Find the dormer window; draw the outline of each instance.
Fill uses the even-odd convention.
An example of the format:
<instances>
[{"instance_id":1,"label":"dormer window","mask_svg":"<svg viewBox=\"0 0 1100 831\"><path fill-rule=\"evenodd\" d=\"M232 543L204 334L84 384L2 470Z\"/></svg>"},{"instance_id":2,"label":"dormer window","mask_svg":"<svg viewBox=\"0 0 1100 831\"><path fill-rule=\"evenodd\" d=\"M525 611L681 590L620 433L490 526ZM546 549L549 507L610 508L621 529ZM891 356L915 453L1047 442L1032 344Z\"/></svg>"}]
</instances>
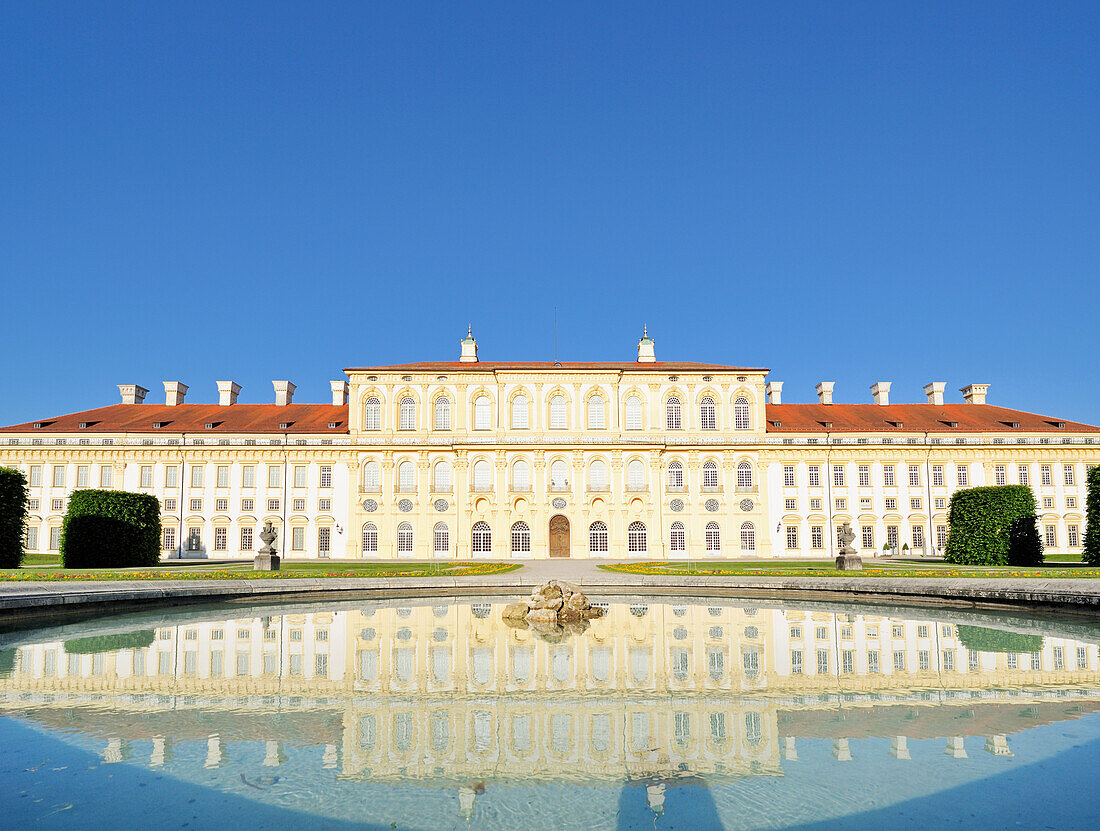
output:
<instances>
[{"instance_id":1,"label":"dormer window","mask_svg":"<svg viewBox=\"0 0 1100 831\"><path fill-rule=\"evenodd\" d=\"M85 422L80 422L78 426L80 430L81 429L86 429L89 423Z\"/></svg>"},{"instance_id":2,"label":"dormer window","mask_svg":"<svg viewBox=\"0 0 1100 831\"><path fill-rule=\"evenodd\" d=\"M41 429L42 427L42 423L40 422L36 422L32 425L34 429Z\"/></svg>"},{"instance_id":3,"label":"dormer window","mask_svg":"<svg viewBox=\"0 0 1100 831\"><path fill-rule=\"evenodd\" d=\"M833 429L833 422L829 421L820 421L819 424L827 429Z\"/></svg>"},{"instance_id":4,"label":"dormer window","mask_svg":"<svg viewBox=\"0 0 1100 831\"><path fill-rule=\"evenodd\" d=\"M887 423L894 427L899 429L904 427L904 422L897 420L888 420Z\"/></svg>"},{"instance_id":5,"label":"dormer window","mask_svg":"<svg viewBox=\"0 0 1100 831\"><path fill-rule=\"evenodd\" d=\"M1000 422L1003 424L1011 428L1020 428L1020 422Z\"/></svg>"},{"instance_id":6,"label":"dormer window","mask_svg":"<svg viewBox=\"0 0 1100 831\"><path fill-rule=\"evenodd\" d=\"M952 421L942 421L943 424L950 428L958 428L958 422Z\"/></svg>"},{"instance_id":7,"label":"dormer window","mask_svg":"<svg viewBox=\"0 0 1100 831\"><path fill-rule=\"evenodd\" d=\"M778 428L782 427L782 422L780 421L772 421L771 424L773 427Z\"/></svg>"},{"instance_id":8,"label":"dormer window","mask_svg":"<svg viewBox=\"0 0 1100 831\"><path fill-rule=\"evenodd\" d=\"M154 422L153 425L152 425L154 429L160 429L167 423L165 422L161 422L157 421L159 422Z\"/></svg>"},{"instance_id":9,"label":"dormer window","mask_svg":"<svg viewBox=\"0 0 1100 831\"><path fill-rule=\"evenodd\" d=\"M205 424L205 429L213 429L214 427L214 423L210 422L209 422Z\"/></svg>"},{"instance_id":10,"label":"dormer window","mask_svg":"<svg viewBox=\"0 0 1100 831\"><path fill-rule=\"evenodd\" d=\"M338 422L329 422L328 424L328 428L333 429L337 427L338 426Z\"/></svg>"},{"instance_id":11,"label":"dormer window","mask_svg":"<svg viewBox=\"0 0 1100 831\"><path fill-rule=\"evenodd\" d=\"M279 429L283 429L284 430L288 428L289 428L290 424L289 422L281 422L283 423L279 423Z\"/></svg>"}]
</instances>

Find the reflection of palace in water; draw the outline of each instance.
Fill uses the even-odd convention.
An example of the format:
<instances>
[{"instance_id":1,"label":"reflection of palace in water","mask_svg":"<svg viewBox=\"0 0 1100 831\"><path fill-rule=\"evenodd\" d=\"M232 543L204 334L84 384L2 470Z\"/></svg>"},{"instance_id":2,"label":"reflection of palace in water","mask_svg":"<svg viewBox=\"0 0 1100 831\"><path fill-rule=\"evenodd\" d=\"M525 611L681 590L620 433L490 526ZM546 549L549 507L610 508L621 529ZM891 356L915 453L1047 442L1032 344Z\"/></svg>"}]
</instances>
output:
<instances>
[{"instance_id":1,"label":"reflection of palace in water","mask_svg":"<svg viewBox=\"0 0 1100 831\"><path fill-rule=\"evenodd\" d=\"M908 759L907 740L943 737L947 754L965 758L965 737L982 736L988 752L1011 756L1011 733L1100 709L1097 644L1046 636L1039 651L1016 653L968 651L953 623L814 611L742 608L726 605L616 604L584 634L553 644L501 624L502 604L441 602L431 605L289 614L157 627L148 646L72 655L62 640L20 646L0 679L0 713L102 739L106 762L136 757L131 742L152 742L148 763L170 765L174 743L206 741L206 767L219 767L237 742L266 742L265 767L284 763L284 745L325 746L321 764L345 777L460 785L483 779L562 779L657 782L688 776L782 775L781 760L797 760L799 739L831 739L837 762L851 758L849 739L889 737L892 757Z\"/></svg>"}]
</instances>

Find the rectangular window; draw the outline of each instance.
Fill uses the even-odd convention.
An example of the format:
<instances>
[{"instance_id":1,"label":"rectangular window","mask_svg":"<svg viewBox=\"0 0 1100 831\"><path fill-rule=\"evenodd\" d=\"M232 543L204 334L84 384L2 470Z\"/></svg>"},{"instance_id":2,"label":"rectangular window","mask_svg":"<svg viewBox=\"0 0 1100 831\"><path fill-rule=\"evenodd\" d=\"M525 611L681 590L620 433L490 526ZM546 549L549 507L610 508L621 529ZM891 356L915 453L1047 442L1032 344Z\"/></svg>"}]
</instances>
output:
<instances>
[{"instance_id":1,"label":"rectangular window","mask_svg":"<svg viewBox=\"0 0 1100 831\"><path fill-rule=\"evenodd\" d=\"M320 466L320 476L319 487L325 489L332 487L332 466L328 465Z\"/></svg>"},{"instance_id":2,"label":"rectangular window","mask_svg":"<svg viewBox=\"0 0 1100 831\"><path fill-rule=\"evenodd\" d=\"M1056 547L1056 527L1053 525L1045 525L1045 546L1048 548L1052 548Z\"/></svg>"},{"instance_id":3,"label":"rectangular window","mask_svg":"<svg viewBox=\"0 0 1100 831\"><path fill-rule=\"evenodd\" d=\"M245 498L241 500L241 511L247 513L252 513L254 510L255 501L251 498Z\"/></svg>"},{"instance_id":4,"label":"rectangular window","mask_svg":"<svg viewBox=\"0 0 1100 831\"><path fill-rule=\"evenodd\" d=\"M942 465L933 465L932 468L933 486L938 487L944 486L944 470Z\"/></svg>"},{"instance_id":5,"label":"rectangular window","mask_svg":"<svg viewBox=\"0 0 1100 831\"><path fill-rule=\"evenodd\" d=\"M1064 650L1062 646L1054 646L1052 649L1053 669L1057 671L1064 669Z\"/></svg>"},{"instance_id":6,"label":"rectangular window","mask_svg":"<svg viewBox=\"0 0 1100 831\"><path fill-rule=\"evenodd\" d=\"M1076 501L1076 497L1071 496L1067 496L1065 501L1066 505L1066 508L1077 508Z\"/></svg>"},{"instance_id":7,"label":"rectangular window","mask_svg":"<svg viewBox=\"0 0 1100 831\"><path fill-rule=\"evenodd\" d=\"M26 537L26 549L30 551L37 551L39 547L39 527L31 526L27 528Z\"/></svg>"},{"instance_id":8,"label":"rectangular window","mask_svg":"<svg viewBox=\"0 0 1100 831\"><path fill-rule=\"evenodd\" d=\"M269 465L267 471L268 487L276 488L281 486L281 467L276 465Z\"/></svg>"},{"instance_id":9,"label":"rectangular window","mask_svg":"<svg viewBox=\"0 0 1100 831\"><path fill-rule=\"evenodd\" d=\"M995 465L995 485L1002 486L1006 484L1006 465Z\"/></svg>"},{"instance_id":10,"label":"rectangular window","mask_svg":"<svg viewBox=\"0 0 1100 831\"><path fill-rule=\"evenodd\" d=\"M928 671L930 668L930 651L926 650L920 650L918 653L919 670L924 671Z\"/></svg>"},{"instance_id":11,"label":"rectangular window","mask_svg":"<svg viewBox=\"0 0 1100 831\"><path fill-rule=\"evenodd\" d=\"M854 650L842 650L842 674L850 674L854 672Z\"/></svg>"},{"instance_id":12,"label":"rectangular window","mask_svg":"<svg viewBox=\"0 0 1100 831\"><path fill-rule=\"evenodd\" d=\"M896 525L888 525L886 529L887 533L887 543L890 548L897 551L899 544L899 527Z\"/></svg>"},{"instance_id":13,"label":"rectangular window","mask_svg":"<svg viewBox=\"0 0 1100 831\"><path fill-rule=\"evenodd\" d=\"M1075 486L1074 466L1066 464L1063 468L1065 486Z\"/></svg>"},{"instance_id":14,"label":"rectangular window","mask_svg":"<svg viewBox=\"0 0 1100 831\"><path fill-rule=\"evenodd\" d=\"M803 654L801 650L792 650L791 655L791 673L794 675L801 675L803 672Z\"/></svg>"},{"instance_id":15,"label":"rectangular window","mask_svg":"<svg viewBox=\"0 0 1100 831\"><path fill-rule=\"evenodd\" d=\"M808 467L808 471L809 487L820 487L820 467L816 465L812 465Z\"/></svg>"},{"instance_id":16,"label":"rectangular window","mask_svg":"<svg viewBox=\"0 0 1100 831\"><path fill-rule=\"evenodd\" d=\"M308 481L308 466L298 465L294 467L294 488L303 488L307 487Z\"/></svg>"},{"instance_id":17,"label":"rectangular window","mask_svg":"<svg viewBox=\"0 0 1100 831\"><path fill-rule=\"evenodd\" d=\"M1040 466L1041 480L1041 486L1052 486L1052 476L1051 467L1048 463Z\"/></svg>"},{"instance_id":18,"label":"rectangular window","mask_svg":"<svg viewBox=\"0 0 1100 831\"><path fill-rule=\"evenodd\" d=\"M216 486L219 488L229 488L230 468L226 465L218 465L216 472Z\"/></svg>"},{"instance_id":19,"label":"rectangular window","mask_svg":"<svg viewBox=\"0 0 1100 831\"><path fill-rule=\"evenodd\" d=\"M1027 465L1022 464L1018 466L1018 483L1025 486L1029 485L1029 469Z\"/></svg>"},{"instance_id":20,"label":"rectangular window","mask_svg":"<svg viewBox=\"0 0 1100 831\"><path fill-rule=\"evenodd\" d=\"M162 545L162 549L166 551L174 551L176 547L176 527L163 527Z\"/></svg>"},{"instance_id":21,"label":"rectangular window","mask_svg":"<svg viewBox=\"0 0 1100 831\"><path fill-rule=\"evenodd\" d=\"M833 465L833 486L845 486L845 467L838 465Z\"/></svg>"},{"instance_id":22,"label":"rectangular window","mask_svg":"<svg viewBox=\"0 0 1100 831\"><path fill-rule=\"evenodd\" d=\"M109 488L113 487L113 466L109 465L102 465L100 468L100 488Z\"/></svg>"},{"instance_id":23,"label":"rectangular window","mask_svg":"<svg viewBox=\"0 0 1100 831\"><path fill-rule=\"evenodd\" d=\"M895 650L893 654L893 663L895 672L903 672L905 669L905 654L904 650Z\"/></svg>"},{"instance_id":24,"label":"rectangular window","mask_svg":"<svg viewBox=\"0 0 1100 831\"><path fill-rule=\"evenodd\" d=\"M216 527L214 535L214 551L223 551L227 550L228 529L224 527Z\"/></svg>"},{"instance_id":25,"label":"rectangular window","mask_svg":"<svg viewBox=\"0 0 1100 831\"><path fill-rule=\"evenodd\" d=\"M786 526L786 546L788 550L794 550L798 549L798 526Z\"/></svg>"},{"instance_id":26,"label":"rectangular window","mask_svg":"<svg viewBox=\"0 0 1100 831\"><path fill-rule=\"evenodd\" d=\"M178 487L178 467L174 465L165 467L165 488L174 488Z\"/></svg>"},{"instance_id":27,"label":"rectangular window","mask_svg":"<svg viewBox=\"0 0 1100 831\"><path fill-rule=\"evenodd\" d=\"M294 551L305 551L305 529L301 527L296 527L292 529L292 542L291 549Z\"/></svg>"},{"instance_id":28,"label":"rectangular window","mask_svg":"<svg viewBox=\"0 0 1100 831\"><path fill-rule=\"evenodd\" d=\"M895 469L893 465L883 465L883 472L884 486L889 487L893 487L896 485L895 476Z\"/></svg>"},{"instance_id":29,"label":"rectangular window","mask_svg":"<svg viewBox=\"0 0 1100 831\"><path fill-rule=\"evenodd\" d=\"M920 486L920 468L916 465L909 465L908 469L909 487L915 487Z\"/></svg>"},{"instance_id":30,"label":"rectangular window","mask_svg":"<svg viewBox=\"0 0 1100 831\"><path fill-rule=\"evenodd\" d=\"M872 506L872 499L868 497L861 497L860 500L860 509L867 511L871 510Z\"/></svg>"},{"instance_id":31,"label":"rectangular window","mask_svg":"<svg viewBox=\"0 0 1100 831\"><path fill-rule=\"evenodd\" d=\"M1074 524L1069 524L1067 528L1068 545L1071 547L1079 547L1080 543L1078 526Z\"/></svg>"},{"instance_id":32,"label":"rectangular window","mask_svg":"<svg viewBox=\"0 0 1100 831\"><path fill-rule=\"evenodd\" d=\"M250 488L255 486L255 466L251 465L242 466L242 487Z\"/></svg>"},{"instance_id":33,"label":"rectangular window","mask_svg":"<svg viewBox=\"0 0 1100 831\"><path fill-rule=\"evenodd\" d=\"M66 467L63 465L55 465L52 470L52 485L55 487L65 487L65 481Z\"/></svg>"},{"instance_id":34,"label":"rectangular window","mask_svg":"<svg viewBox=\"0 0 1100 831\"><path fill-rule=\"evenodd\" d=\"M322 512L327 513L331 512L332 508L332 500L328 498L322 498L318 500L318 511Z\"/></svg>"},{"instance_id":35,"label":"rectangular window","mask_svg":"<svg viewBox=\"0 0 1100 831\"><path fill-rule=\"evenodd\" d=\"M202 512L202 498L195 498L190 500L190 508L191 512Z\"/></svg>"},{"instance_id":36,"label":"rectangular window","mask_svg":"<svg viewBox=\"0 0 1100 831\"><path fill-rule=\"evenodd\" d=\"M796 485L795 466L791 465L784 465L783 470L784 487L792 487Z\"/></svg>"},{"instance_id":37,"label":"rectangular window","mask_svg":"<svg viewBox=\"0 0 1100 831\"><path fill-rule=\"evenodd\" d=\"M1039 652L1031 652L1030 655L1030 661L1032 671L1037 671L1041 670L1041 656Z\"/></svg>"},{"instance_id":38,"label":"rectangular window","mask_svg":"<svg viewBox=\"0 0 1100 831\"><path fill-rule=\"evenodd\" d=\"M85 465L81 465L77 467L77 488L85 488L89 486L89 466Z\"/></svg>"},{"instance_id":39,"label":"rectangular window","mask_svg":"<svg viewBox=\"0 0 1100 831\"><path fill-rule=\"evenodd\" d=\"M253 528L249 527L243 527L240 531L240 549L244 552L251 552L253 549Z\"/></svg>"},{"instance_id":40,"label":"rectangular window","mask_svg":"<svg viewBox=\"0 0 1100 831\"><path fill-rule=\"evenodd\" d=\"M944 525L936 525L937 544L937 548L941 550L945 548L948 534L948 526Z\"/></svg>"},{"instance_id":41,"label":"rectangular window","mask_svg":"<svg viewBox=\"0 0 1100 831\"><path fill-rule=\"evenodd\" d=\"M922 502L920 498L915 497L910 499L911 510L921 510Z\"/></svg>"},{"instance_id":42,"label":"rectangular window","mask_svg":"<svg viewBox=\"0 0 1100 831\"><path fill-rule=\"evenodd\" d=\"M62 512L64 505L64 499L52 499L51 502L51 510L55 512Z\"/></svg>"},{"instance_id":43,"label":"rectangular window","mask_svg":"<svg viewBox=\"0 0 1100 831\"><path fill-rule=\"evenodd\" d=\"M874 550L874 531L873 526L865 525L862 528L862 547L866 550Z\"/></svg>"},{"instance_id":44,"label":"rectangular window","mask_svg":"<svg viewBox=\"0 0 1100 831\"><path fill-rule=\"evenodd\" d=\"M294 499L292 503L292 510L296 512L304 512L305 510L306 500L301 498L297 499Z\"/></svg>"},{"instance_id":45,"label":"rectangular window","mask_svg":"<svg viewBox=\"0 0 1100 831\"><path fill-rule=\"evenodd\" d=\"M859 486L864 487L870 487L870 469L868 465L860 465L858 468L858 476Z\"/></svg>"},{"instance_id":46,"label":"rectangular window","mask_svg":"<svg viewBox=\"0 0 1100 831\"><path fill-rule=\"evenodd\" d=\"M835 510L839 511L843 511L847 510L846 505L846 498L836 498L834 501L835 506Z\"/></svg>"},{"instance_id":47,"label":"rectangular window","mask_svg":"<svg viewBox=\"0 0 1100 831\"><path fill-rule=\"evenodd\" d=\"M867 652L868 662L868 673L880 673L880 668L879 659L880 655L877 650L871 650Z\"/></svg>"},{"instance_id":48,"label":"rectangular window","mask_svg":"<svg viewBox=\"0 0 1100 831\"><path fill-rule=\"evenodd\" d=\"M945 510L947 506L947 502L945 498L938 497L934 499L934 506L935 510Z\"/></svg>"},{"instance_id":49,"label":"rectangular window","mask_svg":"<svg viewBox=\"0 0 1100 831\"><path fill-rule=\"evenodd\" d=\"M823 530L822 526L815 526L817 525L811 527L811 545L814 550L819 550L824 548L823 541Z\"/></svg>"},{"instance_id":50,"label":"rectangular window","mask_svg":"<svg viewBox=\"0 0 1100 831\"><path fill-rule=\"evenodd\" d=\"M912 527L912 544L914 549L923 549L924 545L923 526L919 525Z\"/></svg>"},{"instance_id":51,"label":"rectangular window","mask_svg":"<svg viewBox=\"0 0 1100 831\"><path fill-rule=\"evenodd\" d=\"M885 509L888 511L897 511L897 499L893 497L886 497L885 500Z\"/></svg>"},{"instance_id":52,"label":"rectangular window","mask_svg":"<svg viewBox=\"0 0 1100 831\"><path fill-rule=\"evenodd\" d=\"M29 487L40 487L42 479L42 465L31 465L29 472Z\"/></svg>"},{"instance_id":53,"label":"rectangular window","mask_svg":"<svg viewBox=\"0 0 1100 831\"><path fill-rule=\"evenodd\" d=\"M60 544L61 527L51 527L49 530L49 550L54 551L59 550Z\"/></svg>"},{"instance_id":54,"label":"rectangular window","mask_svg":"<svg viewBox=\"0 0 1100 831\"><path fill-rule=\"evenodd\" d=\"M810 498L810 510L816 511L820 511L822 508L822 500L819 498Z\"/></svg>"},{"instance_id":55,"label":"rectangular window","mask_svg":"<svg viewBox=\"0 0 1100 831\"><path fill-rule=\"evenodd\" d=\"M1046 496L1042 498L1043 508L1053 508L1053 497Z\"/></svg>"},{"instance_id":56,"label":"rectangular window","mask_svg":"<svg viewBox=\"0 0 1100 831\"><path fill-rule=\"evenodd\" d=\"M944 650L942 653L942 669L946 671L954 671L955 667L955 655L953 650Z\"/></svg>"},{"instance_id":57,"label":"rectangular window","mask_svg":"<svg viewBox=\"0 0 1100 831\"><path fill-rule=\"evenodd\" d=\"M149 465L143 465L140 469L140 487L145 488L152 488L153 484L153 466Z\"/></svg>"},{"instance_id":58,"label":"rectangular window","mask_svg":"<svg viewBox=\"0 0 1100 831\"><path fill-rule=\"evenodd\" d=\"M819 649L817 652L817 674L829 674L829 651L826 649Z\"/></svg>"},{"instance_id":59,"label":"rectangular window","mask_svg":"<svg viewBox=\"0 0 1100 831\"><path fill-rule=\"evenodd\" d=\"M215 508L217 512L223 513L228 511L229 500L224 498L219 498L221 499L216 499Z\"/></svg>"},{"instance_id":60,"label":"rectangular window","mask_svg":"<svg viewBox=\"0 0 1100 831\"><path fill-rule=\"evenodd\" d=\"M203 474L204 468L200 465L196 465L191 467L191 488L201 488L203 485Z\"/></svg>"},{"instance_id":61,"label":"rectangular window","mask_svg":"<svg viewBox=\"0 0 1100 831\"><path fill-rule=\"evenodd\" d=\"M331 528L318 528L318 555L322 557L326 557L330 556L331 550Z\"/></svg>"},{"instance_id":62,"label":"rectangular window","mask_svg":"<svg viewBox=\"0 0 1100 831\"><path fill-rule=\"evenodd\" d=\"M797 508L797 500L792 498L784 499L785 511L795 511Z\"/></svg>"},{"instance_id":63,"label":"rectangular window","mask_svg":"<svg viewBox=\"0 0 1100 831\"><path fill-rule=\"evenodd\" d=\"M278 512L280 509L280 500L276 498L267 500L267 510L270 512Z\"/></svg>"},{"instance_id":64,"label":"rectangular window","mask_svg":"<svg viewBox=\"0 0 1100 831\"><path fill-rule=\"evenodd\" d=\"M968 467L964 465L958 466L956 471L957 475L957 483L958 487L963 488L968 487Z\"/></svg>"},{"instance_id":65,"label":"rectangular window","mask_svg":"<svg viewBox=\"0 0 1100 831\"><path fill-rule=\"evenodd\" d=\"M1077 669L1088 669L1087 647L1079 646L1076 651Z\"/></svg>"}]
</instances>

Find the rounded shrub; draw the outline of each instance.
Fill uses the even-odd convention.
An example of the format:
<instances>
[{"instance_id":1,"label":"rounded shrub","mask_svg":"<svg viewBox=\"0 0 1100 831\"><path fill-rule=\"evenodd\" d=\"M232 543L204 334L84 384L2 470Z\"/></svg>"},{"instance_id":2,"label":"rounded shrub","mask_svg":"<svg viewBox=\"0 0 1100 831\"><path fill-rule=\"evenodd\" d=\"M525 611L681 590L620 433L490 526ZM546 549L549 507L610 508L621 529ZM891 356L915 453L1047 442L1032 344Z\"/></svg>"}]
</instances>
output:
<instances>
[{"instance_id":1,"label":"rounded shrub","mask_svg":"<svg viewBox=\"0 0 1100 831\"><path fill-rule=\"evenodd\" d=\"M87 489L74 491L70 497L68 510L63 521L60 545L62 563L65 568L108 568L154 566L159 562L161 527L159 502L154 496L120 491Z\"/></svg>"},{"instance_id":2,"label":"rounded shrub","mask_svg":"<svg viewBox=\"0 0 1100 831\"><path fill-rule=\"evenodd\" d=\"M20 568L24 555L24 543L28 497L26 476L17 469L2 467L0 471L0 568L9 569Z\"/></svg>"},{"instance_id":3,"label":"rounded shrub","mask_svg":"<svg viewBox=\"0 0 1100 831\"><path fill-rule=\"evenodd\" d=\"M946 562L967 565L1040 565L1043 558L1043 547L1038 535L1035 498L1029 487L1018 485L1004 485L972 488L956 492L951 499L949 514L949 533L945 554Z\"/></svg>"},{"instance_id":4,"label":"rounded shrub","mask_svg":"<svg viewBox=\"0 0 1100 831\"><path fill-rule=\"evenodd\" d=\"M971 651L1011 653L1027 653L1040 651L1043 644L1043 636L1016 633L976 626L960 625L957 628L959 642L967 649Z\"/></svg>"}]
</instances>

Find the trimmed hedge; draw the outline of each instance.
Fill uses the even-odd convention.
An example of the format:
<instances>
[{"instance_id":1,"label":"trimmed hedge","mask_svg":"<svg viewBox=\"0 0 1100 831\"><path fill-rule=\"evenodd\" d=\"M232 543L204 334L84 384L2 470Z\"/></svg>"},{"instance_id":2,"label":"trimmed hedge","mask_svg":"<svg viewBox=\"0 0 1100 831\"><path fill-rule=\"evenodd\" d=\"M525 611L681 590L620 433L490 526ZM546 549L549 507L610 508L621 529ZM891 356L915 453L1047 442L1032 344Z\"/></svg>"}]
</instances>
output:
<instances>
[{"instance_id":1,"label":"trimmed hedge","mask_svg":"<svg viewBox=\"0 0 1100 831\"><path fill-rule=\"evenodd\" d=\"M62 563L65 568L108 568L154 566L159 562L161 529L160 504L157 498L149 495L120 491L87 489L74 491L70 496L68 510L63 521L60 545Z\"/></svg>"},{"instance_id":2,"label":"trimmed hedge","mask_svg":"<svg viewBox=\"0 0 1100 831\"><path fill-rule=\"evenodd\" d=\"M111 652L123 649L146 648L153 644L156 631L149 629L112 635L87 637L67 640L64 643L64 651L69 654L91 654L105 652Z\"/></svg>"},{"instance_id":3,"label":"trimmed hedge","mask_svg":"<svg viewBox=\"0 0 1100 831\"><path fill-rule=\"evenodd\" d=\"M1100 565L1100 466L1095 466L1087 473L1086 526L1084 538L1083 561L1091 565Z\"/></svg>"},{"instance_id":4,"label":"trimmed hedge","mask_svg":"<svg viewBox=\"0 0 1100 831\"><path fill-rule=\"evenodd\" d=\"M971 488L956 492L951 499L949 514L949 533L945 554L946 562L970 565L1012 565L1029 566L1041 564L1043 557L1042 544L1038 536L1035 498L1029 487L1016 485Z\"/></svg>"},{"instance_id":5,"label":"trimmed hedge","mask_svg":"<svg viewBox=\"0 0 1100 831\"><path fill-rule=\"evenodd\" d=\"M957 632L960 643L970 651L1013 653L1028 653L1040 651L1043 644L1043 636L1022 634L974 626L958 625Z\"/></svg>"},{"instance_id":6,"label":"trimmed hedge","mask_svg":"<svg viewBox=\"0 0 1100 831\"><path fill-rule=\"evenodd\" d=\"M17 469L4 467L0 469L0 568L7 569L19 568L23 560L28 498L27 483L25 475Z\"/></svg>"}]
</instances>

